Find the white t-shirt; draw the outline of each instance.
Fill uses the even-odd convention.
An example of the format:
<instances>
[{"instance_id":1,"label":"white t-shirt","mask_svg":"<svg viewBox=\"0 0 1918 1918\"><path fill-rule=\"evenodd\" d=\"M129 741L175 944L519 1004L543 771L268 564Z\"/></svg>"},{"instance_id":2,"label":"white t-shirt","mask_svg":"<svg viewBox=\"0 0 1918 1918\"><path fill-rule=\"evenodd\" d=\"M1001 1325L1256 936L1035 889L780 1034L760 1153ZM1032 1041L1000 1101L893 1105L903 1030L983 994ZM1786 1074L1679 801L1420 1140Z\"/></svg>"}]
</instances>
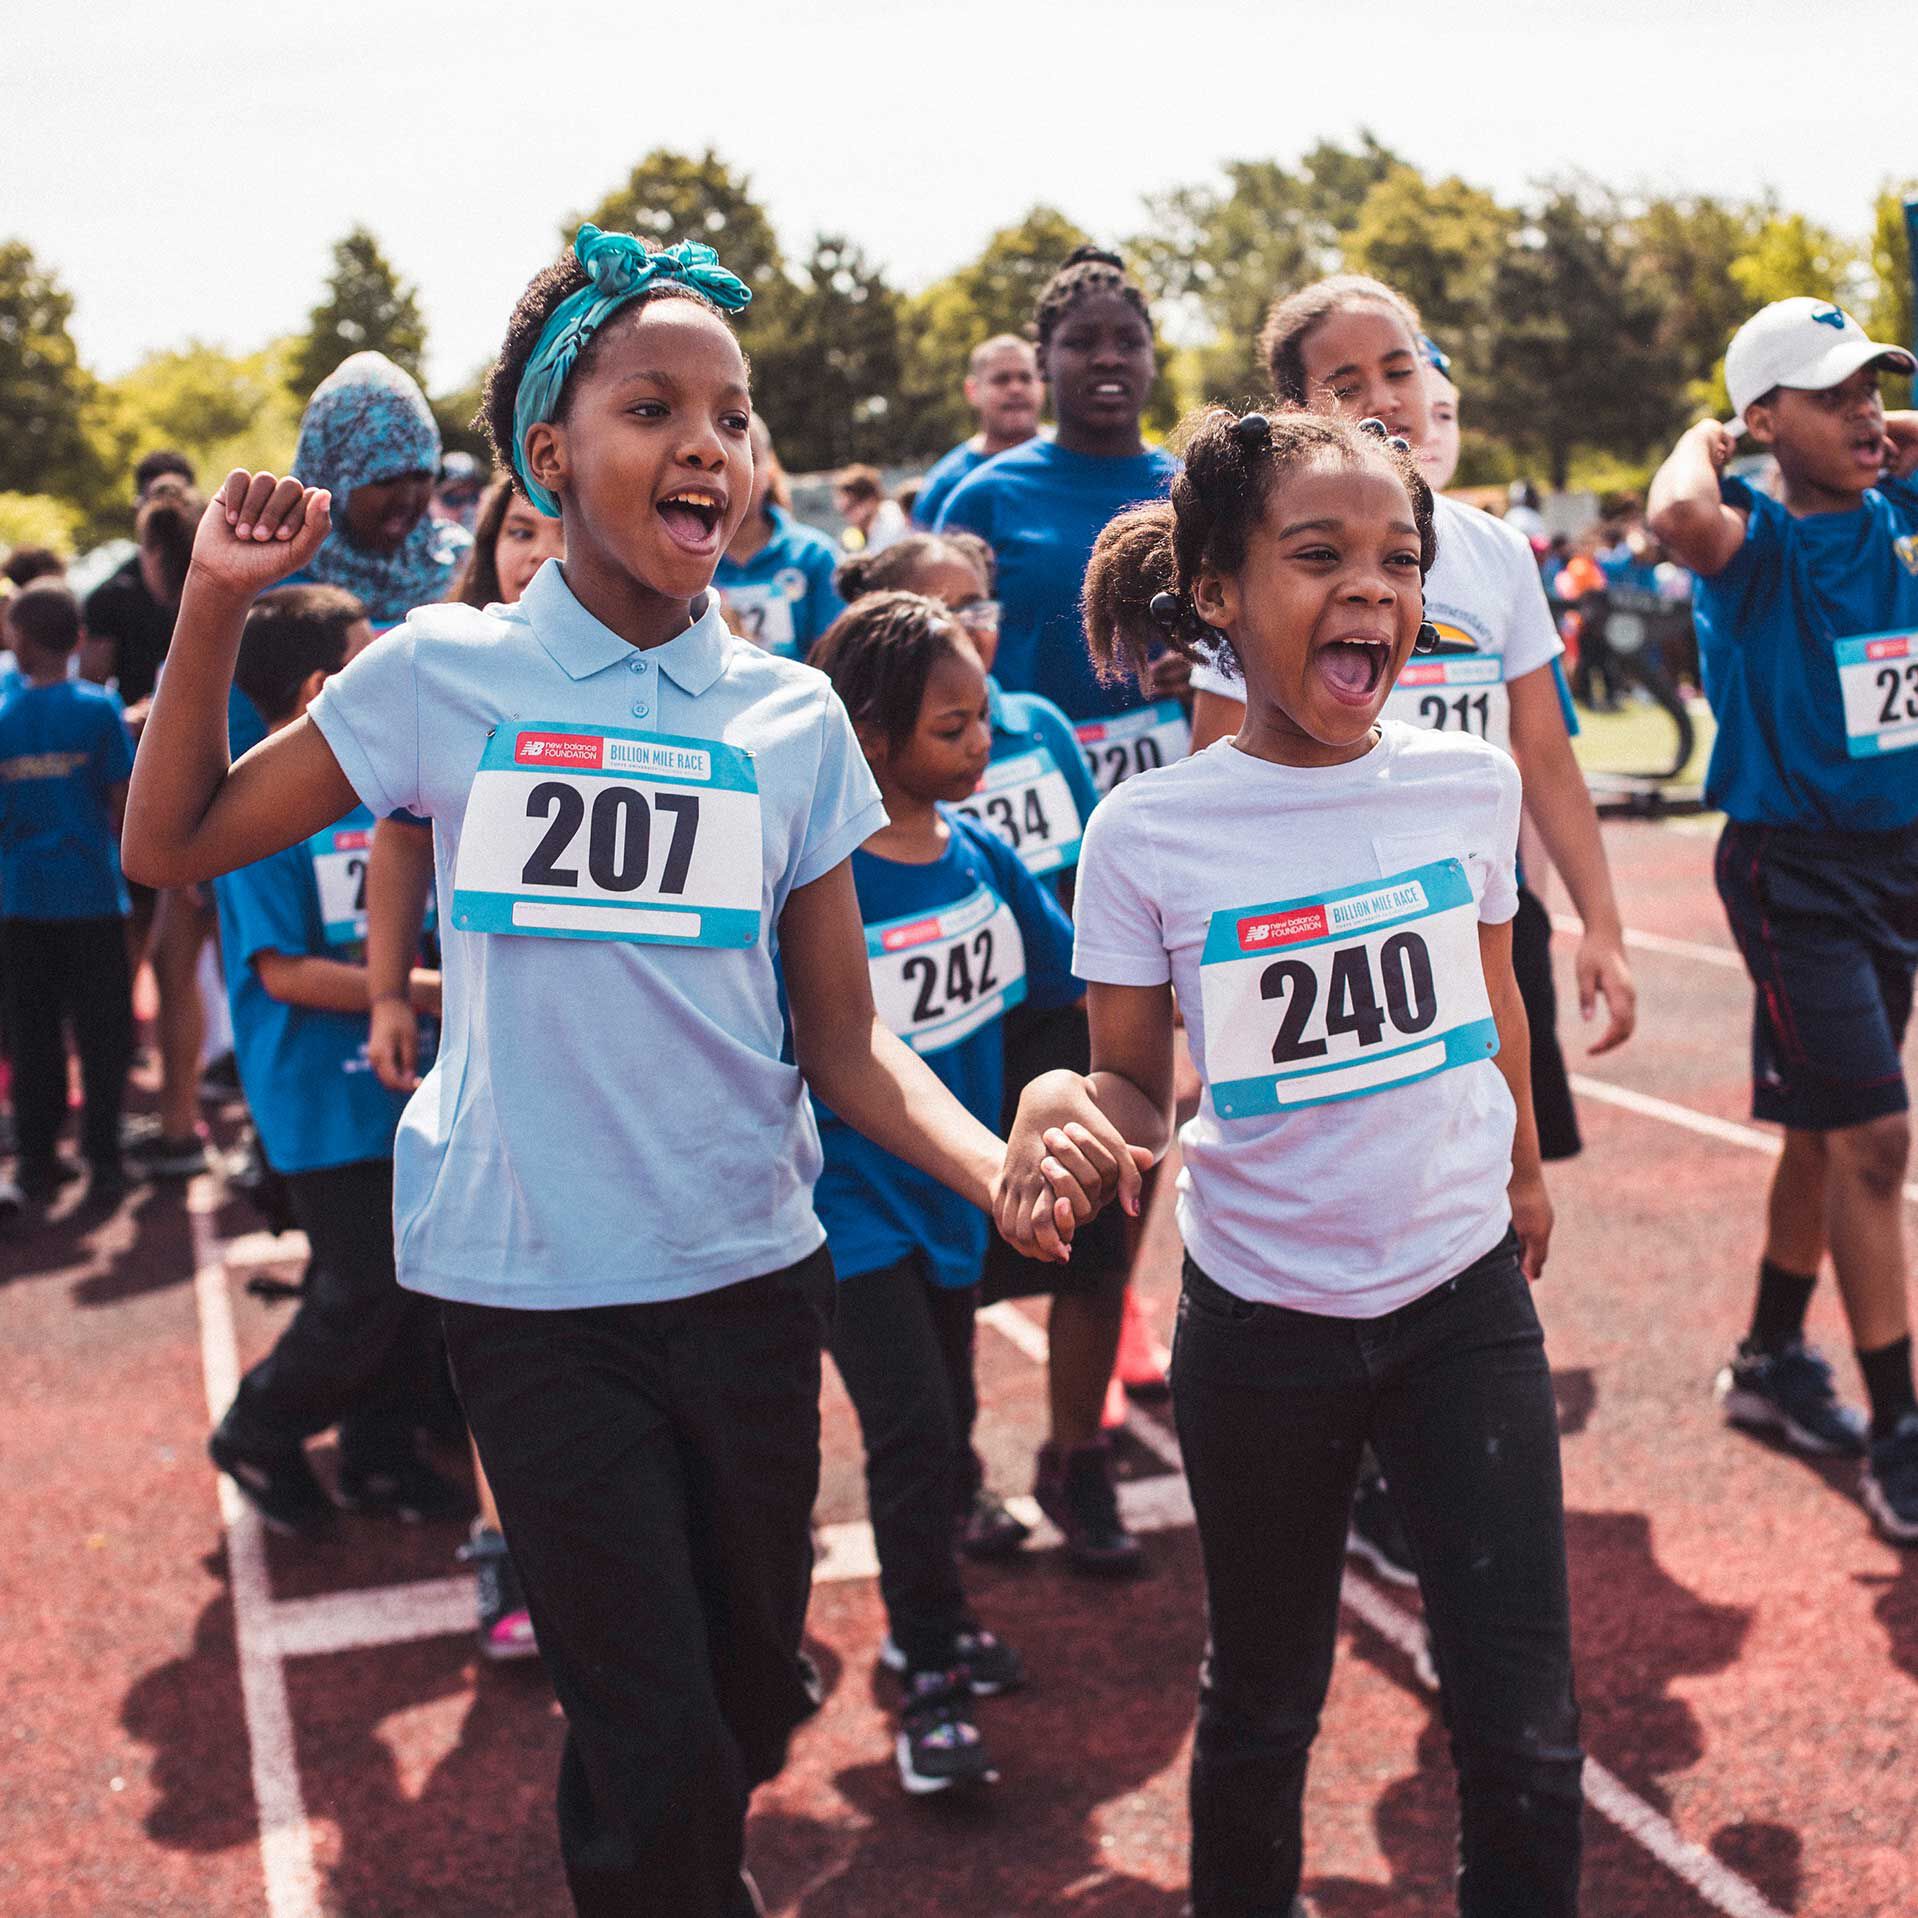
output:
<instances>
[{"instance_id":1,"label":"white t-shirt","mask_svg":"<svg viewBox=\"0 0 1918 1918\"><path fill-rule=\"evenodd\" d=\"M1436 558L1425 584L1425 616L1441 633L1447 656L1463 652L1500 659L1504 687L1547 664L1563 650L1528 541L1511 526L1489 514L1441 495L1435 500ZM1452 729L1462 717L1467 729L1502 744L1495 705L1500 697L1473 683L1470 672L1452 671L1457 682L1415 696L1410 680L1434 670L1423 657L1413 656L1395 692L1391 716L1415 724ZM1244 701L1243 681L1233 664L1195 666L1192 688Z\"/></svg>"},{"instance_id":2,"label":"white t-shirt","mask_svg":"<svg viewBox=\"0 0 1918 1918\"><path fill-rule=\"evenodd\" d=\"M1491 1053L1476 926L1510 920L1518 910L1514 868L1521 787L1512 759L1475 738L1388 723L1368 755L1335 768L1284 767L1242 753L1229 740L1126 782L1101 804L1087 828L1078 876L1074 972L1089 982L1175 986L1204 1090L1198 1113L1183 1129L1178 1223L1193 1259L1218 1283L1242 1297L1339 1318L1374 1318L1416 1299L1493 1248L1506 1231L1515 1106Z\"/></svg>"}]
</instances>

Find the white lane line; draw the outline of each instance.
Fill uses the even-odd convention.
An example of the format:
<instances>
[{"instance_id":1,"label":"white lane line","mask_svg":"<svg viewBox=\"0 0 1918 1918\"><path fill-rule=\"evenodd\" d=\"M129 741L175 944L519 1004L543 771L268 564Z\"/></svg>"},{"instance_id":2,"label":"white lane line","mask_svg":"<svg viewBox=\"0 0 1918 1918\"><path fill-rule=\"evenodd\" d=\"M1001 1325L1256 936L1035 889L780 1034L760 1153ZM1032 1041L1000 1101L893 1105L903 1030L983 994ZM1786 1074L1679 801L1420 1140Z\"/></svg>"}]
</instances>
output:
<instances>
[{"instance_id":1,"label":"white lane line","mask_svg":"<svg viewBox=\"0 0 1918 1918\"><path fill-rule=\"evenodd\" d=\"M278 1601L272 1608L267 1634L278 1658L321 1656L454 1634L472 1634L477 1631L476 1587L471 1575L328 1593L308 1598Z\"/></svg>"},{"instance_id":2,"label":"white lane line","mask_svg":"<svg viewBox=\"0 0 1918 1918\"><path fill-rule=\"evenodd\" d=\"M1627 928L1623 935L1625 944L1629 947L1686 959L1740 973L1744 971L1743 960L1732 947L1686 940L1660 934ZM1576 917L1560 914L1551 916L1553 931L1574 935L1580 934L1584 928Z\"/></svg>"},{"instance_id":3,"label":"white lane line","mask_svg":"<svg viewBox=\"0 0 1918 1918\"><path fill-rule=\"evenodd\" d=\"M312 1834L303 1798L284 1668L273 1640L273 1610L263 1522L223 1473L216 1476L223 1525L253 1786L260 1825L260 1846L269 1918L318 1918L322 1908ZM223 1416L239 1384L239 1357L226 1267L211 1221L220 1191L210 1177L201 1177L189 1189L188 1202L204 1384L210 1419Z\"/></svg>"},{"instance_id":4,"label":"white lane line","mask_svg":"<svg viewBox=\"0 0 1918 1918\"><path fill-rule=\"evenodd\" d=\"M1598 1761L1588 1756L1583 1767L1583 1787L1588 1803L1728 1918L1786 1918L1754 1886L1686 1837ZM1348 1569L1343 1582L1343 1601L1359 1617L1416 1663L1423 1649L1423 1621L1398 1605L1366 1577Z\"/></svg>"},{"instance_id":5,"label":"white lane line","mask_svg":"<svg viewBox=\"0 0 1918 1918\"><path fill-rule=\"evenodd\" d=\"M1577 1095L1624 1109L1744 1149L1777 1158L1783 1148L1780 1134L1728 1120L1599 1079L1576 1073L1568 1075L1568 1082ZM1907 1182L1903 1189L1907 1201L1918 1202L1918 1182Z\"/></svg>"}]
</instances>

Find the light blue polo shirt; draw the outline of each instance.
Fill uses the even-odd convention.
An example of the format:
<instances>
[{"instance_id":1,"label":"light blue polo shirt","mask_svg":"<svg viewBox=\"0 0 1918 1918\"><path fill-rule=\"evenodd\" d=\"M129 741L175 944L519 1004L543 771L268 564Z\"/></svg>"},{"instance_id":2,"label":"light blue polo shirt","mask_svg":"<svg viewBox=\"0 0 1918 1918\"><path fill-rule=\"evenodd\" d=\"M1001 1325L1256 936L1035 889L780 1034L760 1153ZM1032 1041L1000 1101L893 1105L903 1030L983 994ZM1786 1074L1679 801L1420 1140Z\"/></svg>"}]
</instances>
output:
<instances>
[{"instance_id":1,"label":"light blue polo shirt","mask_svg":"<svg viewBox=\"0 0 1918 1918\"><path fill-rule=\"evenodd\" d=\"M591 616L570 593L559 561L547 561L514 607L422 607L329 680L309 712L361 799L380 817L404 809L432 820L443 942L443 1028L439 1058L407 1106L395 1145L395 1231L401 1283L440 1298L521 1309L585 1307L692 1297L797 1262L824 1241L811 1200L822 1154L800 1073L782 1057L783 1024L774 973L777 921L792 890L826 875L887 819L844 709L824 675L733 638L714 606L666 645L640 651ZM462 929L454 906L469 799L488 739L513 725L657 734L736 750L709 757L751 767L760 803L758 933L749 943L703 946ZM566 872L603 856L586 832L551 858ZM661 819L653 859L670 868L669 836ZM631 835L610 856L632 863Z\"/></svg>"}]
</instances>

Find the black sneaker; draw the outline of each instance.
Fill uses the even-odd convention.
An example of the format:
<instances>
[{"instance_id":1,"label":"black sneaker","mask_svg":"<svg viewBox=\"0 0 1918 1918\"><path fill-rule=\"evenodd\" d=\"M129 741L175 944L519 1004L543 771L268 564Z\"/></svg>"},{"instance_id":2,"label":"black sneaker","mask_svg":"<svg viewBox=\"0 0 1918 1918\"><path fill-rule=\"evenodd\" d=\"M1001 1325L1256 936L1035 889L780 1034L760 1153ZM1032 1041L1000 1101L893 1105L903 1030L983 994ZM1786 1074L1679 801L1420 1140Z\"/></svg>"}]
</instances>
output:
<instances>
[{"instance_id":1,"label":"black sneaker","mask_svg":"<svg viewBox=\"0 0 1918 1918\"><path fill-rule=\"evenodd\" d=\"M524 1597L502 1534L476 1521L469 1542L459 1549L458 1558L473 1567L476 1583L479 1651L487 1660L498 1662L537 1656L538 1647Z\"/></svg>"},{"instance_id":2,"label":"black sneaker","mask_svg":"<svg viewBox=\"0 0 1918 1918\"><path fill-rule=\"evenodd\" d=\"M211 1164L204 1139L196 1133L172 1140L157 1132L151 1136L135 1140L126 1146L127 1157L140 1177L156 1180L187 1179L208 1171Z\"/></svg>"},{"instance_id":3,"label":"black sneaker","mask_svg":"<svg viewBox=\"0 0 1918 1918\"><path fill-rule=\"evenodd\" d=\"M44 1202L54 1199L63 1186L84 1176L84 1168L76 1159L57 1154L44 1159L20 1161L16 1171L16 1183L21 1193L29 1200Z\"/></svg>"},{"instance_id":4,"label":"black sneaker","mask_svg":"<svg viewBox=\"0 0 1918 1918\"><path fill-rule=\"evenodd\" d=\"M1051 1441L1040 1448L1034 1495L1043 1512L1063 1534L1070 1563L1077 1569L1098 1575L1125 1576L1143 1568L1144 1554L1138 1539L1126 1529L1119 1511L1109 1443L1104 1438L1065 1451Z\"/></svg>"},{"instance_id":5,"label":"black sneaker","mask_svg":"<svg viewBox=\"0 0 1918 1918\"><path fill-rule=\"evenodd\" d=\"M1715 1395L1727 1422L1742 1429L1779 1432L1794 1449L1818 1455L1861 1456L1866 1450L1867 1422L1859 1412L1841 1402L1835 1393L1832 1367L1816 1349L1799 1338L1773 1353L1742 1342L1715 1381Z\"/></svg>"},{"instance_id":6,"label":"black sneaker","mask_svg":"<svg viewBox=\"0 0 1918 1918\"><path fill-rule=\"evenodd\" d=\"M1901 1544L1918 1543L1918 1412L1907 1412L1889 1437L1872 1441L1860 1483L1863 1502L1885 1536Z\"/></svg>"},{"instance_id":7,"label":"black sneaker","mask_svg":"<svg viewBox=\"0 0 1918 1918\"><path fill-rule=\"evenodd\" d=\"M1365 1561L1379 1576L1395 1584L1411 1588L1418 1583L1410 1546L1398 1511L1382 1476L1365 1474L1358 1485L1349 1522L1346 1552Z\"/></svg>"},{"instance_id":8,"label":"black sneaker","mask_svg":"<svg viewBox=\"0 0 1918 1918\"><path fill-rule=\"evenodd\" d=\"M993 1633L981 1627L971 1627L961 1631L953 1642L951 1668L964 1674L974 1696L994 1696L1020 1689L1027 1681L1026 1670L1018 1654ZM909 1669L906 1656L889 1633L880 1650L880 1662L890 1671L903 1674Z\"/></svg>"},{"instance_id":9,"label":"black sneaker","mask_svg":"<svg viewBox=\"0 0 1918 1918\"><path fill-rule=\"evenodd\" d=\"M409 1458L376 1468L342 1461L338 1479L339 1502L351 1511L396 1517L410 1523L470 1517L472 1504L460 1487L418 1458Z\"/></svg>"},{"instance_id":10,"label":"black sneaker","mask_svg":"<svg viewBox=\"0 0 1918 1918\"><path fill-rule=\"evenodd\" d=\"M896 1759L904 1788L913 1795L928 1795L956 1787L996 1782L998 1777L979 1731L970 1715L971 1686L963 1672L922 1671L909 1675L896 1742Z\"/></svg>"},{"instance_id":11,"label":"black sneaker","mask_svg":"<svg viewBox=\"0 0 1918 1918\"><path fill-rule=\"evenodd\" d=\"M957 1522L957 1542L959 1550L972 1560L985 1561L1007 1558L1017 1553L1031 1536L1032 1528L1011 1511L1001 1498L981 1486L975 1493L968 1509L959 1514Z\"/></svg>"},{"instance_id":12,"label":"black sneaker","mask_svg":"<svg viewBox=\"0 0 1918 1918\"><path fill-rule=\"evenodd\" d=\"M210 1457L257 1510L269 1528L284 1535L312 1539L328 1531L335 1517L334 1507L299 1448L275 1453L246 1452L231 1439L223 1425L212 1433L207 1444Z\"/></svg>"}]
</instances>

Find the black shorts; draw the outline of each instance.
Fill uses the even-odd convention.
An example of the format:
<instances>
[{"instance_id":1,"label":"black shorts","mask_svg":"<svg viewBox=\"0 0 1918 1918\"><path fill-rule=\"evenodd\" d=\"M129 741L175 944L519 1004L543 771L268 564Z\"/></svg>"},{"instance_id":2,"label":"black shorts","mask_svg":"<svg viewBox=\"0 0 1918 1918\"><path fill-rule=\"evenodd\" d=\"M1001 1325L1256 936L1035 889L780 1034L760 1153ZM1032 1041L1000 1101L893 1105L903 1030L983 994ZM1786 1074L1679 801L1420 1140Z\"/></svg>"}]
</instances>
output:
<instances>
[{"instance_id":1,"label":"black shorts","mask_svg":"<svg viewBox=\"0 0 1918 1918\"><path fill-rule=\"evenodd\" d=\"M1071 1260L1066 1265L1021 1257L995 1231L990 1241L980 1284L983 1305L1014 1297L1097 1291L1129 1267L1125 1214L1115 1201L1075 1233ZM1001 1130L1010 1130L1024 1087L1043 1073L1060 1069L1084 1073L1090 1069L1089 1027L1085 1010L1077 1005L1039 1011L1020 1005L1004 1020L1005 1092Z\"/></svg>"},{"instance_id":2,"label":"black shorts","mask_svg":"<svg viewBox=\"0 0 1918 1918\"><path fill-rule=\"evenodd\" d=\"M1720 839L1714 871L1731 929L1755 986L1752 1116L1804 1130L1835 1130L1909 1109L1901 1056L1918 968L1918 828L1886 834L1774 828L1730 822Z\"/></svg>"},{"instance_id":3,"label":"black shorts","mask_svg":"<svg viewBox=\"0 0 1918 1918\"><path fill-rule=\"evenodd\" d=\"M1556 1034L1557 1001L1550 954L1551 918L1538 897L1521 884L1512 934L1512 961L1530 1032L1530 1079L1541 1157L1546 1162L1570 1159L1583 1149L1564 1056Z\"/></svg>"}]
</instances>

